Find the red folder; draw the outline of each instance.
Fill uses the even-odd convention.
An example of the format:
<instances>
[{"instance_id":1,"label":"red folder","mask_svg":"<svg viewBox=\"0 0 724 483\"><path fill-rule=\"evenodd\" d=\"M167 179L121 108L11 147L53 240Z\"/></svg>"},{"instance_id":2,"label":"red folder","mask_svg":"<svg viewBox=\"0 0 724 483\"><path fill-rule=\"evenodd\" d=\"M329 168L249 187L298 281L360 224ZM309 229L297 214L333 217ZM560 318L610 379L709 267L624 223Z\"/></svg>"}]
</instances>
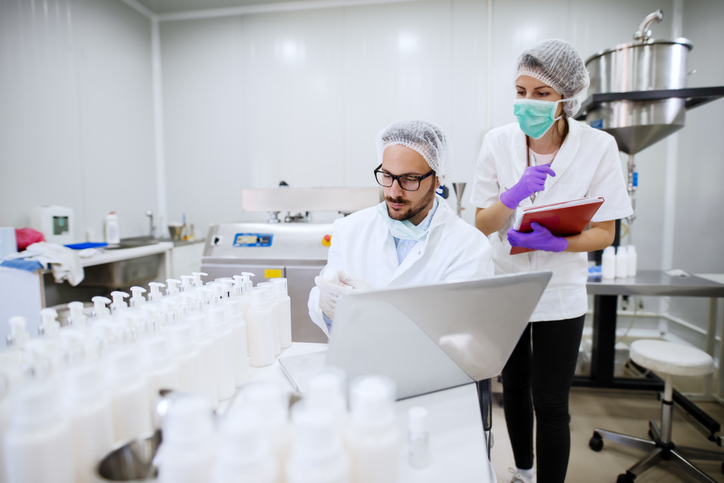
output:
<instances>
[{"instance_id":1,"label":"red folder","mask_svg":"<svg viewBox=\"0 0 724 483\"><path fill-rule=\"evenodd\" d=\"M604 201L603 197L596 198L586 198L547 205L527 208L518 212L514 228L518 231L525 233L532 232L531 223L535 222L547 228L556 236L569 236L580 234L587 226ZM511 247L510 255L528 252L535 250L522 247Z\"/></svg>"}]
</instances>

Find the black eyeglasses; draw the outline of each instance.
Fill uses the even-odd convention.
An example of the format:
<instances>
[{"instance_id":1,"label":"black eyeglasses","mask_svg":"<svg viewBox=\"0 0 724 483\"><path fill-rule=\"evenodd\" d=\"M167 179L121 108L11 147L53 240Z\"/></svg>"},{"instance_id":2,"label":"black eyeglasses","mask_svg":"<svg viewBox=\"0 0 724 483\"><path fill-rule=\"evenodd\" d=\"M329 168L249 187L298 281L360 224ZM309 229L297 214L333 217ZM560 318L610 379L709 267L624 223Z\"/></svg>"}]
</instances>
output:
<instances>
[{"instance_id":1,"label":"black eyeglasses","mask_svg":"<svg viewBox=\"0 0 724 483\"><path fill-rule=\"evenodd\" d=\"M425 174L420 176L414 175L394 175L381 169L382 165L379 165L374 171L377 183L384 187L391 187L396 179L398 184L403 190L410 191L417 191L420 187L421 181L436 173L432 170Z\"/></svg>"}]
</instances>

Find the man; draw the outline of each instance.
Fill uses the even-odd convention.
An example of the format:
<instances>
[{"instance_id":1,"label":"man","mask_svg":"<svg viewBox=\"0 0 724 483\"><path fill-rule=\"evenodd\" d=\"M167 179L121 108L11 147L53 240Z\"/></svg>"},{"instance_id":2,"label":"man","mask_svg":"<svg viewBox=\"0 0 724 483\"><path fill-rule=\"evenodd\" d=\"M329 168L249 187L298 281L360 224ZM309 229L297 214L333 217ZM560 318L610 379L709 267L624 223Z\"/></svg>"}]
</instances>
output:
<instances>
[{"instance_id":1,"label":"man","mask_svg":"<svg viewBox=\"0 0 724 483\"><path fill-rule=\"evenodd\" d=\"M439 127L426 121L404 120L393 123L377 135L377 147L380 166L374 171L377 181L383 188L385 201L374 207L365 209L335 221L327 263L310 294L308 306L311 319L329 336L338 298L351 291L422 285L484 278L493 275L492 250L487 239L479 230L460 219L444 200L434 194L448 174L451 152L448 139Z\"/></svg>"}]
</instances>

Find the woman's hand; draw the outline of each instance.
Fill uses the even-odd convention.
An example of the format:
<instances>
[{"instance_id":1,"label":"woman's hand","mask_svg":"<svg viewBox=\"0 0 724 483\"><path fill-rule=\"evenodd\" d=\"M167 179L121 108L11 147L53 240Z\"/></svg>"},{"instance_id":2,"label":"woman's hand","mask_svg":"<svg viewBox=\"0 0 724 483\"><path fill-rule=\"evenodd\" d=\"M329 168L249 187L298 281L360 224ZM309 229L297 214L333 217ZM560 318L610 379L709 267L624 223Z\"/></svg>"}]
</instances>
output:
<instances>
[{"instance_id":1,"label":"woman's hand","mask_svg":"<svg viewBox=\"0 0 724 483\"><path fill-rule=\"evenodd\" d=\"M500 195L500 200L507 208L514 209L519 205L521 201L530 196L536 192L544 190L547 176L556 176L555 172L551 169L550 164L545 164L541 165L528 167L519 181L511 188Z\"/></svg>"},{"instance_id":2,"label":"woman's hand","mask_svg":"<svg viewBox=\"0 0 724 483\"><path fill-rule=\"evenodd\" d=\"M534 232L524 233L520 232L514 229L510 229L507 234L508 240L513 247L520 247L555 252L560 252L565 251L568 247L568 242L565 237L560 237L554 236L546 227L532 221L531 226Z\"/></svg>"}]
</instances>

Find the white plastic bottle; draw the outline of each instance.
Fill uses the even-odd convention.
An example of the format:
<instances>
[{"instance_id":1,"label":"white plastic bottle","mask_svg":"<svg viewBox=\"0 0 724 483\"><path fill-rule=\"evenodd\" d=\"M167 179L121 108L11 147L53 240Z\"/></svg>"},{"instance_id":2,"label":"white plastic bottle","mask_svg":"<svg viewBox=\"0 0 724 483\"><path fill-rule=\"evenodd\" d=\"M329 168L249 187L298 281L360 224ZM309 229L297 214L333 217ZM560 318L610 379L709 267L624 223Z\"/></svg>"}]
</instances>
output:
<instances>
[{"instance_id":1,"label":"white plastic bottle","mask_svg":"<svg viewBox=\"0 0 724 483\"><path fill-rule=\"evenodd\" d=\"M218 375L216 359L216 353L214 349L214 340L208 330L206 316L204 313L193 313L186 316L185 321L191 324L195 343L199 350L200 354L200 366L202 370L203 392L210 402L213 409L217 408L219 400L218 393Z\"/></svg>"},{"instance_id":2,"label":"white plastic bottle","mask_svg":"<svg viewBox=\"0 0 724 483\"><path fill-rule=\"evenodd\" d=\"M281 351L281 344L280 321L282 316L280 307L277 305L276 296L276 292L271 282L265 282L257 284L257 288L263 288L268 290L267 297L267 302L271 310L271 316L269 322L272 326L273 334L273 344L275 357L280 355Z\"/></svg>"},{"instance_id":3,"label":"white plastic bottle","mask_svg":"<svg viewBox=\"0 0 724 483\"><path fill-rule=\"evenodd\" d=\"M73 450L69 420L63 416L62 405L58 403L59 395L55 386L51 381L33 381L15 389L11 395L11 426L5 437L6 474L8 483L25 483L38 482L71 483L75 481Z\"/></svg>"},{"instance_id":4,"label":"white plastic bottle","mask_svg":"<svg viewBox=\"0 0 724 483\"><path fill-rule=\"evenodd\" d=\"M69 309L70 315L68 319L69 326L79 329L85 329L87 326L87 317L84 313L84 304L81 302L71 302L67 304Z\"/></svg>"},{"instance_id":5,"label":"white plastic bottle","mask_svg":"<svg viewBox=\"0 0 724 483\"><path fill-rule=\"evenodd\" d=\"M111 405L114 433L114 438L116 442L129 440L152 430L151 419L149 409L150 405L147 380L141 372L137 355L131 347L119 347L109 352L106 359L106 382L111 401Z\"/></svg>"},{"instance_id":6,"label":"white plastic bottle","mask_svg":"<svg viewBox=\"0 0 724 483\"><path fill-rule=\"evenodd\" d=\"M609 245L604 251L602 258L602 278L607 279L614 279L616 276L616 260L615 247Z\"/></svg>"},{"instance_id":7,"label":"white plastic bottle","mask_svg":"<svg viewBox=\"0 0 724 483\"><path fill-rule=\"evenodd\" d=\"M270 449L267 437L263 430L258 412L250 408L230 408L220 427L219 434L219 448L215 464L212 470L212 483L277 483L279 479L278 470L279 466Z\"/></svg>"},{"instance_id":8,"label":"white plastic bottle","mask_svg":"<svg viewBox=\"0 0 724 483\"><path fill-rule=\"evenodd\" d=\"M160 448L161 456L159 467L159 483L196 483L209 481L215 452L212 412L207 399L199 396L191 396L184 398L179 398L172 403L163 423L163 442Z\"/></svg>"},{"instance_id":9,"label":"white plastic bottle","mask_svg":"<svg viewBox=\"0 0 724 483\"><path fill-rule=\"evenodd\" d=\"M637 254L635 245L628 245L627 250L628 263L627 268L627 273L628 277L635 277L637 273Z\"/></svg>"},{"instance_id":10,"label":"white plastic bottle","mask_svg":"<svg viewBox=\"0 0 724 483\"><path fill-rule=\"evenodd\" d=\"M120 234L118 218L117 214L114 211L105 216L105 224L104 228L105 238L105 242L109 244L120 244Z\"/></svg>"},{"instance_id":11,"label":"white plastic bottle","mask_svg":"<svg viewBox=\"0 0 724 483\"><path fill-rule=\"evenodd\" d=\"M10 427L10 417L11 407L9 394L11 390L15 390L23 381L23 354L14 343L11 347L0 349L0 385L0 483L7 483L6 472L4 439L6 434ZM22 319L22 328L24 329L25 319L21 317L13 317L11 320L11 327L15 328L12 323L12 319Z\"/></svg>"},{"instance_id":12,"label":"white plastic bottle","mask_svg":"<svg viewBox=\"0 0 724 483\"><path fill-rule=\"evenodd\" d=\"M147 291L143 287L135 286L131 286L130 290L132 294L130 301L130 306L134 308L139 308L145 303L145 299L143 295Z\"/></svg>"},{"instance_id":13,"label":"white plastic bottle","mask_svg":"<svg viewBox=\"0 0 724 483\"><path fill-rule=\"evenodd\" d=\"M94 361L85 363L70 367L65 371L64 398L65 411L70 420L75 465L75 481L79 483L96 483L95 468L98 463L111 449L113 442L113 430L110 400L105 390L99 364Z\"/></svg>"},{"instance_id":14,"label":"white plastic bottle","mask_svg":"<svg viewBox=\"0 0 724 483\"><path fill-rule=\"evenodd\" d=\"M249 361L250 365L254 367L261 367L271 365L275 359L274 339L275 339L274 329L273 312L269 302L269 293L267 288L258 286L251 290L251 304L248 312L247 323Z\"/></svg>"},{"instance_id":15,"label":"white plastic bottle","mask_svg":"<svg viewBox=\"0 0 724 483\"><path fill-rule=\"evenodd\" d=\"M618 246L616 254L616 274L615 278L627 278L628 276L627 271L628 267L628 263L627 250L625 246Z\"/></svg>"},{"instance_id":16,"label":"white plastic bottle","mask_svg":"<svg viewBox=\"0 0 724 483\"><path fill-rule=\"evenodd\" d=\"M233 349L232 331L226 318L226 310L224 306L220 305L210 306L207 312L209 324L209 328L214 340L214 349L216 356L216 369L218 377L218 392L219 400L222 401L231 398L235 391L235 369Z\"/></svg>"},{"instance_id":17,"label":"white plastic bottle","mask_svg":"<svg viewBox=\"0 0 724 483\"><path fill-rule=\"evenodd\" d=\"M275 290L277 305L280 311L280 318L278 319L281 347L283 349L290 347L292 342L291 304L291 300L288 295L287 282L287 278L276 278L271 280L272 286Z\"/></svg>"},{"instance_id":18,"label":"white plastic bottle","mask_svg":"<svg viewBox=\"0 0 724 483\"><path fill-rule=\"evenodd\" d=\"M225 302L227 317L232 333L235 383L236 387L240 387L249 379L249 366L247 348L247 328L245 320L243 318L242 301L240 297L233 297Z\"/></svg>"},{"instance_id":19,"label":"white plastic bottle","mask_svg":"<svg viewBox=\"0 0 724 483\"><path fill-rule=\"evenodd\" d=\"M308 407L304 401L299 401L292 409L292 418L294 434L294 445L286 465L286 483L350 483L350 465L349 458L342 448L341 436L337 426L336 419L332 413Z\"/></svg>"},{"instance_id":20,"label":"white plastic bottle","mask_svg":"<svg viewBox=\"0 0 724 483\"><path fill-rule=\"evenodd\" d=\"M350 453L351 463L352 483L360 483L372 482L379 483L397 483L400 477L399 468L400 435L394 416L395 384L390 378L379 376L363 376L352 381L350 388L351 408L352 412L347 434L347 446Z\"/></svg>"},{"instance_id":21,"label":"white plastic bottle","mask_svg":"<svg viewBox=\"0 0 724 483\"><path fill-rule=\"evenodd\" d=\"M148 381L149 405L150 415L154 414L156 402L159 396L160 389L178 390L179 384L178 368L172 356L169 337L165 334L159 333L143 338L140 343L143 356L143 367Z\"/></svg>"},{"instance_id":22,"label":"white plastic bottle","mask_svg":"<svg viewBox=\"0 0 724 483\"><path fill-rule=\"evenodd\" d=\"M410 466L414 468L426 468L430 463L428 423L428 412L424 407L417 406L409 409L408 414L408 457Z\"/></svg>"},{"instance_id":23,"label":"white plastic bottle","mask_svg":"<svg viewBox=\"0 0 724 483\"><path fill-rule=\"evenodd\" d=\"M305 407L310 410L321 411L329 414L335 419L339 434L343 438L348 423L347 406L345 395L345 374L343 370L335 366L327 366L309 378L306 391L304 395Z\"/></svg>"},{"instance_id":24,"label":"white plastic bottle","mask_svg":"<svg viewBox=\"0 0 724 483\"><path fill-rule=\"evenodd\" d=\"M172 346L178 370L178 389L183 392L202 394L204 386L203 379L204 375L202 371L201 358L201 353L194 342L193 337L191 324L184 322L175 325L169 328Z\"/></svg>"}]
</instances>

